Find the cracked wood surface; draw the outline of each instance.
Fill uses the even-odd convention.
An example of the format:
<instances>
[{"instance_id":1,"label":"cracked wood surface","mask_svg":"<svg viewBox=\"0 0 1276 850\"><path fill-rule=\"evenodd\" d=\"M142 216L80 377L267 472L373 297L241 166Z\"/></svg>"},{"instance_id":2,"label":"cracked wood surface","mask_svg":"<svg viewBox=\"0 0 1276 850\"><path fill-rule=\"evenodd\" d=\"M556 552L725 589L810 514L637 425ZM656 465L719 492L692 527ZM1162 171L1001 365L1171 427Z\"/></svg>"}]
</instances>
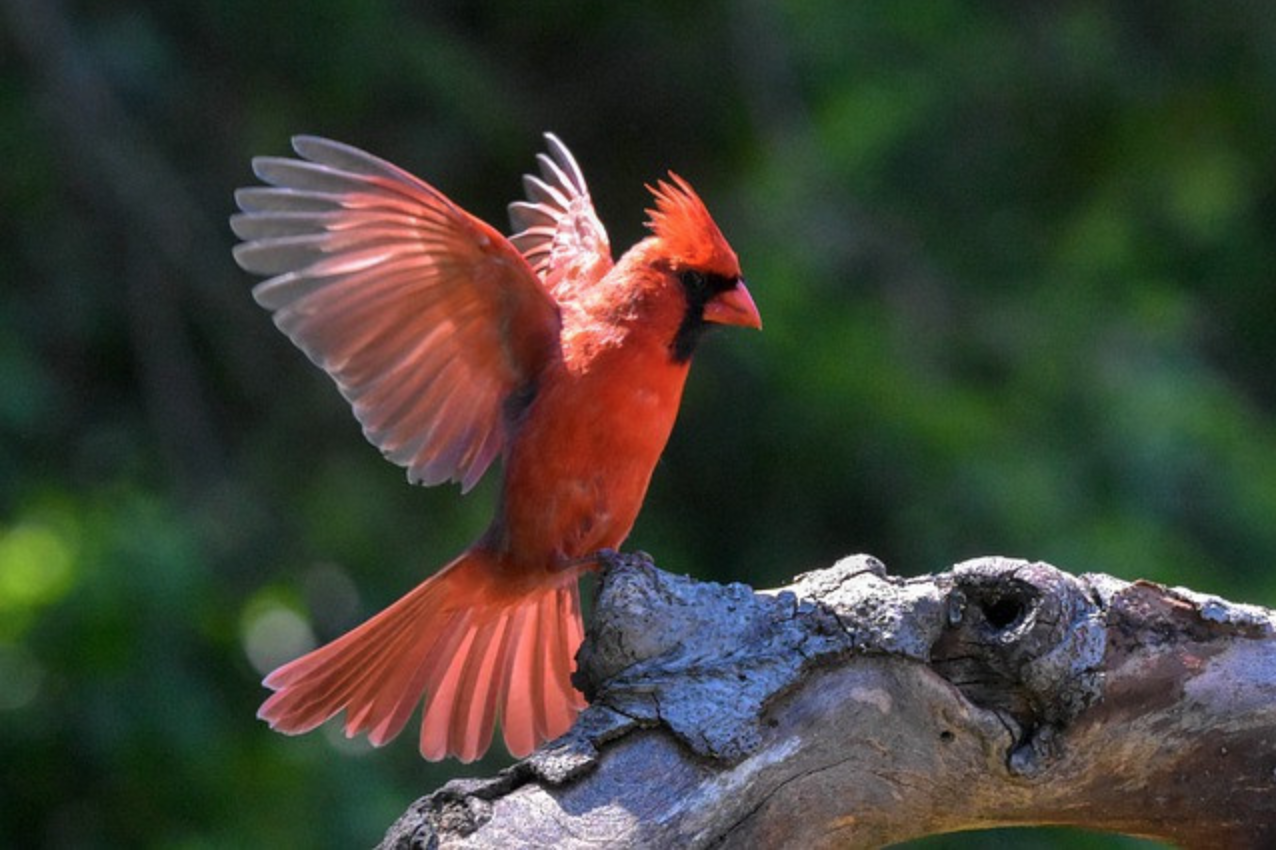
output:
<instances>
[{"instance_id":1,"label":"cracked wood surface","mask_svg":"<svg viewBox=\"0 0 1276 850\"><path fill-rule=\"evenodd\" d=\"M716 846L873 847L940 832L1011 825L1069 824L1166 840L1187 847L1276 847L1276 614L1181 589L1094 575L1072 576L1045 564L994 557L965 562L946 573L911 579L892 578L873 557L855 556L773 592L699 582L661 572L642 556L615 556L603 576L597 608L579 657L577 681L592 703L571 732L490 780L456 780L414 804L388 832L381 847L695 847Z\"/></svg>"}]
</instances>

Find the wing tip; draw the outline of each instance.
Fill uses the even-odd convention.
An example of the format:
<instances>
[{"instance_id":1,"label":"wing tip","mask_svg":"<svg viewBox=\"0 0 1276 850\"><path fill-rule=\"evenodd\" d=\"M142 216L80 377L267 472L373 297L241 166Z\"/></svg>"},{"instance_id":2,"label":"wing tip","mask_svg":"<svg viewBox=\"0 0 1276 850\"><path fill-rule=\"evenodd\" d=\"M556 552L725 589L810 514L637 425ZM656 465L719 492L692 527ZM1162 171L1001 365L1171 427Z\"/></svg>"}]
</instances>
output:
<instances>
[{"instance_id":1,"label":"wing tip","mask_svg":"<svg viewBox=\"0 0 1276 850\"><path fill-rule=\"evenodd\" d=\"M323 162L322 156L323 152L330 152L366 154L355 147L325 137L313 134L296 134L291 137L290 142L293 151L298 155L312 162Z\"/></svg>"}]
</instances>

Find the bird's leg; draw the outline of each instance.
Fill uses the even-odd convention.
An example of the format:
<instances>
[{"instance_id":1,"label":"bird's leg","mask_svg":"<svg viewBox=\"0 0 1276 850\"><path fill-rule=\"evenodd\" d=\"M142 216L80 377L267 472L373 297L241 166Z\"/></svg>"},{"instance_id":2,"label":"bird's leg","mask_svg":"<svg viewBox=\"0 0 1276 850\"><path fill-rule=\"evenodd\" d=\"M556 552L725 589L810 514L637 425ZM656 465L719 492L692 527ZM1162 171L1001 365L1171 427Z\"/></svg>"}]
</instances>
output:
<instances>
[{"instance_id":1,"label":"bird's leg","mask_svg":"<svg viewBox=\"0 0 1276 850\"><path fill-rule=\"evenodd\" d=\"M599 570L604 570L614 562L621 554L616 550L611 548L602 548L589 554L560 562L557 569L564 570L587 568L593 568Z\"/></svg>"}]
</instances>

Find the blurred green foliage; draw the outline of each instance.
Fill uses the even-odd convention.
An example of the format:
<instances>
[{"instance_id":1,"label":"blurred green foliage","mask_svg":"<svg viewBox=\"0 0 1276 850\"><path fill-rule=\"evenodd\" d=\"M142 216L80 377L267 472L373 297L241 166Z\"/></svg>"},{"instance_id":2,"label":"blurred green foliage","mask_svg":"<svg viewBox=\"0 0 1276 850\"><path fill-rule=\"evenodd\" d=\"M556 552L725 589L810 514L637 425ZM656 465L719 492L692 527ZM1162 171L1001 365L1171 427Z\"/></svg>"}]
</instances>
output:
<instances>
[{"instance_id":1,"label":"blurred green foliage","mask_svg":"<svg viewBox=\"0 0 1276 850\"><path fill-rule=\"evenodd\" d=\"M853 3L822 0L623 4L194 0L166 3L7 0L0 29L0 794L0 847L367 847L416 796L457 775L491 773L501 755L469 768L421 763L409 737L379 752L326 731L287 740L254 721L261 672L316 636L331 637L389 601L454 554L485 525L494 491L417 490L363 442L340 397L250 302L250 280L230 261L232 189L250 182L249 156L285 153L290 133L316 132L361 145L425 176L477 214L500 222L548 128L578 154L618 249L641 237L643 186L671 166L696 183L738 251L767 325L764 334L722 333L701 348L680 422L632 540L667 569L767 586L856 550L875 553L902 574L938 570L970 556L1002 552L1276 605L1276 287L1276 19L1262 3ZM1135 846L1133 841L1056 831L928 840L918 846Z\"/></svg>"}]
</instances>

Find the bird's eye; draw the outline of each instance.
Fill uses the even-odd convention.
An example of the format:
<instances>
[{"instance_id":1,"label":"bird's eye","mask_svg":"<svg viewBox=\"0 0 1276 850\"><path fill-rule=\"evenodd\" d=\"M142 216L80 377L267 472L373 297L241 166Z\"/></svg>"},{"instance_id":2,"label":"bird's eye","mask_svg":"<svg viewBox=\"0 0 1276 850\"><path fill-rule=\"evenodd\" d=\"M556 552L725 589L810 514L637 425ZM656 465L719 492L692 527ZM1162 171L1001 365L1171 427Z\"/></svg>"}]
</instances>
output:
<instances>
[{"instance_id":1,"label":"bird's eye","mask_svg":"<svg viewBox=\"0 0 1276 850\"><path fill-rule=\"evenodd\" d=\"M684 288L689 294L700 295L705 293L707 286L707 281L705 275L699 271L688 269L680 273L680 280Z\"/></svg>"}]
</instances>

